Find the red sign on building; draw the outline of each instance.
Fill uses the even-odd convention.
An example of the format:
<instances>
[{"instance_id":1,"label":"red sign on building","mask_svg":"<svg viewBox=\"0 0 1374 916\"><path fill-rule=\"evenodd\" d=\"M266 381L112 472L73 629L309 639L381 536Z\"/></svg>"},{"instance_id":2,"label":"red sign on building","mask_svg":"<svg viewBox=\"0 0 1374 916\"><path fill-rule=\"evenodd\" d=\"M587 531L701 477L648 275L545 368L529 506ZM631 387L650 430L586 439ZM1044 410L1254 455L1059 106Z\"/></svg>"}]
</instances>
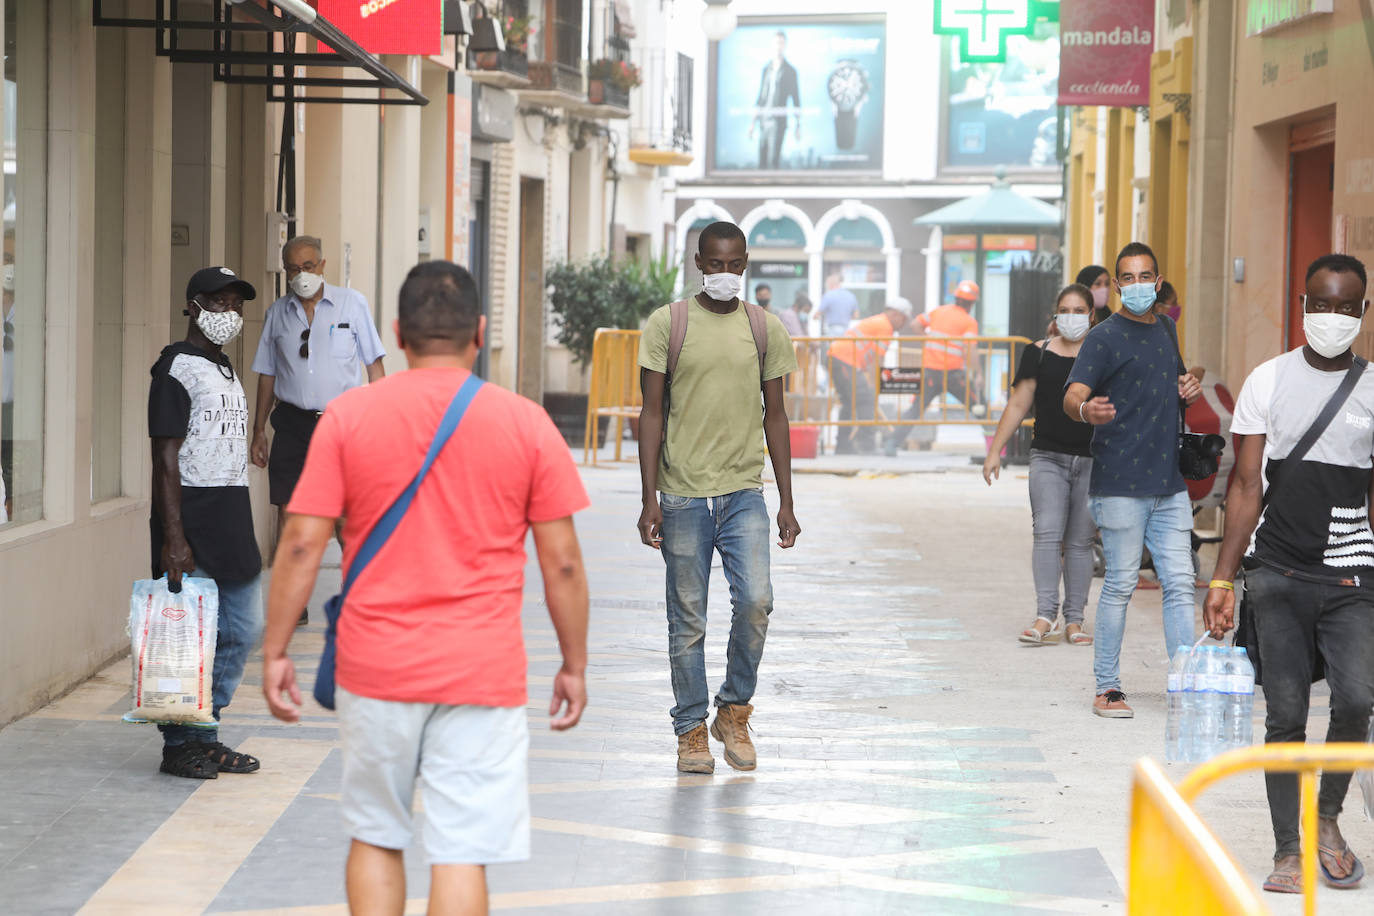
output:
<instances>
[{"instance_id":1,"label":"red sign on building","mask_svg":"<svg viewBox=\"0 0 1374 916\"><path fill-rule=\"evenodd\" d=\"M1154 50L1154 0L1060 0L1060 38L1059 105L1126 107L1149 105L1151 57Z\"/></svg>"},{"instance_id":2,"label":"red sign on building","mask_svg":"<svg viewBox=\"0 0 1374 916\"><path fill-rule=\"evenodd\" d=\"M429 55L440 53L442 40L442 0L317 0L318 12L366 50L372 54Z\"/></svg>"}]
</instances>

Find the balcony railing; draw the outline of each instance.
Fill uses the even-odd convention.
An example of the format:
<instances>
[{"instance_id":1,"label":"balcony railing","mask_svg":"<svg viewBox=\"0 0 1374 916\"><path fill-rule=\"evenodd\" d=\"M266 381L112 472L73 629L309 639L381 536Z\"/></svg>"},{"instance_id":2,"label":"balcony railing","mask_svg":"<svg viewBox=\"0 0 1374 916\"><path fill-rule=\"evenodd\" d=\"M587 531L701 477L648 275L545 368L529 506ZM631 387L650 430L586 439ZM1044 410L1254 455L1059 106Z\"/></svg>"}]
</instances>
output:
<instances>
[{"instance_id":1,"label":"balcony railing","mask_svg":"<svg viewBox=\"0 0 1374 916\"><path fill-rule=\"evenodd\" d=\"M689 164L693 158L693 139L692 134L694 61L689 56L660 49L644 49L637 54L643 83L631 97L630 160L644 164L665 166Z\"/></svg>"}]
</instances>

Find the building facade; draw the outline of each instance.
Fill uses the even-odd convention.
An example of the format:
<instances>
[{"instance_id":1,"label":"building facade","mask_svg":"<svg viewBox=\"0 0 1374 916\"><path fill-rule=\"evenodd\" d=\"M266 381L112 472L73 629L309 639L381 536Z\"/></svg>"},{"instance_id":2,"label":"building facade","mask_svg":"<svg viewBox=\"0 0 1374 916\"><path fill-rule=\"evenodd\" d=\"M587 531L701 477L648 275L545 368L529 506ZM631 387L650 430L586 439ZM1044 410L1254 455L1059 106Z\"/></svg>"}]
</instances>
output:
<instances>
[{"instance_id":1,"label":"building facade","mask_svg":"<svg viewBox=\"0 0 1374 916\"><path fill-rule=\"evenodd\" d=\"M677 173L676 253L689 281L697 280L691 258L698 230L714 219L731 219L746 231L751 251L748 294L767 282L778 305L788 305L799 292L818 302L832 276L857 295L864 314L879 310L887 300L902 295L928 311L948 301L959 281L973 278L989 288L978 315L988 333L1007 333L1007 272L1040 252L1059 253L1058 237L958 234L914 225L912 220L949 204L987 191L1000 168L1021 194L1057 203L1062 187L1057 152L1057 32L1051 27L1029 37L1014 37L1010 64L964 63L956 39L935 35L929 4L798 0L780 14L778 5L758 0L734 0L739 25L718 43L698 37L696 94L708 102L699 107L694 133L703 139L701 156Z\"/></svg>"},{"instance_id":2,"label":"building facade","mask_svg":"<svg viewBox=\"0 0 1374 916\"><path fill-rule=\"evenodd\" d=\"M0 0L6 66L0 116L4 142L4 349L0 353L5 495L0 544L0 725L56 696L126 651L129 583L149 571L150 460L145 421L149 369L164 346L186 334L184 291L189 274L203 265L229 265L260 291L246 306L244 333L227 348L252 401L257 379L249 370L267 307L283 289L279 245L292 233L322 238L328 282L364 292L389 351L388 370L403 368L391 329L403 275L418 260L442 256L470 266L482 284L491 331L483 370L492 380L537 399L562 369L549 335L542 271L548 259L640 244L662 251L672 210L656 215L662 179L627 162L632 98L593 96L588 71L598 58L628 53L637 7L622 0L529 0L536 30L522 50L482 57L476 49L505 19L498 0L463 5L464 18L446 23L437 54L371 55L333 27L323 12L311 25L284 16L295 4L158 3L153 0ZM265 473L252 469L252 495L260 545L268 557L272 524ZM522 70L518 80L501 85L501 68ZM619 198L608 177L620 169Z\"/></svg>"}]
</instances>

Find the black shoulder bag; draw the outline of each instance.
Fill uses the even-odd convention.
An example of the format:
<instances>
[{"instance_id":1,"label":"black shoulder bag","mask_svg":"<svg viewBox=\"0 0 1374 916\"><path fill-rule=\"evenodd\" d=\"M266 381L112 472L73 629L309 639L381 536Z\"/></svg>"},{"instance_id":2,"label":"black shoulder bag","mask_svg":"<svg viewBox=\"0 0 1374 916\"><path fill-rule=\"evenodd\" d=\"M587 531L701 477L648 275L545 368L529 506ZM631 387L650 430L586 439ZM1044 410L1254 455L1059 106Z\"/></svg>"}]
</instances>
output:
<instances>
[{"instance_id":1,"label":"black shoulder bag","mask_svg":"<svg viewBox=\"0 0 1374 916\"><path fill-rule=\"evenodd\" d=\"M1179 399L1179 450L1178 461L1180 472L1185 479L1194 481L1205 480L1217 474L1219 469L1219 460L1225 448L1226 442L1220 435L1190 433L1186 431L1186 403ZM1170 336L1182 366L1183 362L1174 325L1171 319L1161 317Z\"/></svg>"},{"instance_id":2,"label":"black shoulder bag","mask_svg":"<svg viewBox=\"0 0 1374 916\"><path fill-rule=\"evenodd\" d=\"M1353 391L1368 363L1362 358L1355 355L1351 366L1321 412L1300 440L1283 460L1290 471L1295 468L1320 438ZM1262 670L1256 629L1253 618L1253 612L1249 610L1243 593L1237 609L1237 619L1233 644L1245 648L1255 670L1256 684L1262 684L1261 675ZM1273 505L1283 476L1269 485L1263 496L1262 506ZM1319 651L1313 669L1313 683L1324 678L1324 662ZM1251 564L1245 568L1254 568Z\"/></svg>"}]
</instances>

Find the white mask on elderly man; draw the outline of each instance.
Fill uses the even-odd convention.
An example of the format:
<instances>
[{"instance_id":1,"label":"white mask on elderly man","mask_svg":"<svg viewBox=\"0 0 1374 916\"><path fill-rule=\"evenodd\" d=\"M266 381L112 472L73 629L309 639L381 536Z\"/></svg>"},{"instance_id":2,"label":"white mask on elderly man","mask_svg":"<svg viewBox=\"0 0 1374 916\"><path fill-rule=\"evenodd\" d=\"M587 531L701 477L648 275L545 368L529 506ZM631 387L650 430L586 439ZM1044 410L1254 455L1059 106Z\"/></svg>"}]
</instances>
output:
<instances>
[{"instance_id":1,"label":"white mask on elderly man","mask_svg":"<svg viewBox=\"0 0 1374 916\"><path fill-rule=\"evenodd\" d=\"M322 275L302 271L289 281L292 289L301 299L310 299L318 292L324 281Z\"/></svg>"}]
</instances>

